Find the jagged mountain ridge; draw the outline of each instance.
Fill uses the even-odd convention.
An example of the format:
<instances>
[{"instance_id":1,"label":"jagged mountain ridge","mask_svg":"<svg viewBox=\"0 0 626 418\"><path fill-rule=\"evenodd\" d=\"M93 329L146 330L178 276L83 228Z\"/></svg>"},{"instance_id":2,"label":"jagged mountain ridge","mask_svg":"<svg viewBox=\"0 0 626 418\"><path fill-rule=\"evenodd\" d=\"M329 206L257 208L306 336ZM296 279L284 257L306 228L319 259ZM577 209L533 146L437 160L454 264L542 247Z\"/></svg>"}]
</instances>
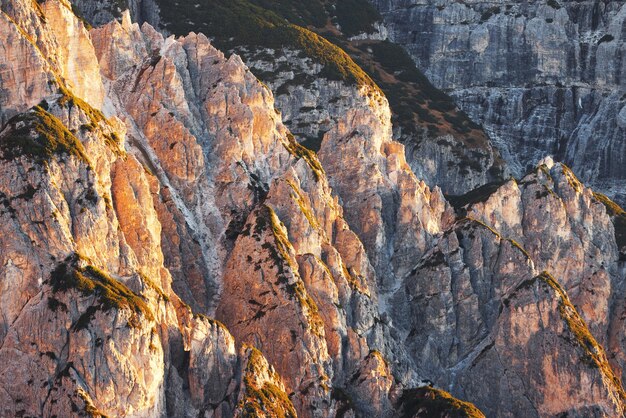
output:
<instances>
[{"instance_id":1,"label":"jagged mountain ridge","mask_svg":"<svg viewBox=\"0 0 626 418\"><path fill-rule=\"evenodd\" d=\"M483 130L458 110L450 98L433 87L415 66L402 48L388 41L378 13L367 1L296 1L270 2L258 0L242 0L230 1L215 0L206 2L129 2L133 17L140 22L145 21L167 32L182 35L192 31L201 32L212 38L217 46L224 51L241 55L253 72L273 90L284 120L297 139L316 151L324 135L340 119L343 112L352 106L351 99L360 85L375 82L385 93L391 104L395 135L406 146L409 163L418 176L432 186L439 185L446 193L461 194L466 190L501 178L508 171ZM81 0L74 2L94 24L104 19L98 12L102 6ZM284 57L275 61L274 56Z\"/></svg>"},{"instance_id":2,"label":"jagged mountain ridge","mask_svg":"<svg viewBox=\"0 0 626 418\"><path fill-rule=\"evenodd\" d=\"M253 77L236 55L227 59L200 34L168 40L147 25L132 25L128 17L86 33L66 2L48 0L40 10L31 2L3 2L4 26L36 60L23 67L8 54L1 59L12 75L17 67L31 71L25 81L49 90L25 89L29 102L3 96L2 114L12 120L2 128L3 227L2 266L4 328L0 354L4 359L2 403L6 415L103 414L119 416L245 416L249 414L276 416L392 415L403 412L476 415L480 413L433 390L425 396L412 389L424 378L475 403L488 414L550 414L613 415L622 413L623 391L610 366L621 369L621 326L610 308L573 291L589 280L618 302L624 273L611 219L604 205L559 165L545 167L550 178L525 178L524 194L507 182L490 203L463 208L474 218L505 231L503 236L476 220L461 220L439 192L418 181L405 161L403 146L392 141L391 115L385 99L375 90L364 89L323 141L318 156L299 146L280 121L269 91ZM556 247L568 252L572 245L542 234L537 224L557 228L568 224L581 244L575 250L588 256L594 267L566 268L544 255ZM532 338L559 349L545 361L559 365L557 375L522 353L533 348L524 327L536 330ZM501 384L483 376L502 376L527 390L513 391L497 401L489 396ZM85 41L74 45L88 56L54 48L54 41L71 35ZM526 218L520 222L497 204L518 199ZM88 78L73 72L79 62L98 63ZM502 352L517 363L513 372L492 359ZM564 390L551 399L547 382L535 379L538 374ZM187 308L178 295L197 311L217 316L230 329ZM543 327L526 322L528 309L535 309ZM528 238L529 251L505 237ZM542 206L553 207L554 217L543 217ZM90 90L89 105L75 95ZM565 285L539 270L550 269ZM445 345L433 337L443 328ZM593 219L591 226L582 229L580 219ZM546 248L531 245L545 239ZM479 377L485 389L473 384Z\"/></svg>"}]
</instances>

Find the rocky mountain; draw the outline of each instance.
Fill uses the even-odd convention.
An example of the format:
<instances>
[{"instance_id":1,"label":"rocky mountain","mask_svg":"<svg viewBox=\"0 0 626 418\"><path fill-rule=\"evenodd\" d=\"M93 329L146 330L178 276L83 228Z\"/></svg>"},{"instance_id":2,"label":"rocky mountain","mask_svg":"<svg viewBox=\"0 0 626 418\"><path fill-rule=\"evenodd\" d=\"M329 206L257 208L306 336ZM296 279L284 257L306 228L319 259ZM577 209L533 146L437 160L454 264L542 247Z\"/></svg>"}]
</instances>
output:
<instances>
[{"instance_id":1,"label":"rocky mountain","mask_svg":"<svg viewBox=\"0 0 626 418\"><path fill-rule=\"evenodd\" d=\"M347 109L358 105L359 89L364 85L377 85L389 100L394 124L394 137L406 146L408 162L416 175L432 186L439 185L445 193L459 194L486 183L507 177L508 169L482 129L457 108L452 99L436 89L418 69L401 47L388 41L380 14L365 0L339 1L315 1L213 0L201 2L186 0L175 3L157 0L124 3L77 0L75 5L94 25L110 19L126 7L130 8L133 19L141 23L146 22L168 34L185 35L191 31L204 33L223 51L240 55L254 74L271 88L284 122L299 142L317 152L325 134L335 126Z\"/></svg>"},{"instance_id":2,"label":"rocky mountain","mask_svg":"<svg viewBox=\"0 0 626 418\"><path fill-rule=\"evenodd\" d=\"M626 213L610 199L584 186L567 166L545 159L520 180L508 179L473 188L487 180L488 164L480 166L448 200L439 188L415 175L439 167L441 160L406 160L411 151L393 138L412 141L404 134L385 90L347 54L314 32L285 21L291 2L245 3L269 29L258 34L266 42L281 33L280 44L225 46L252 58L250 70L238 54L224 55L203 32L176 37L164 4L126 3L1 0L0 31L7 40L0 49L0 358L0 416L241 417L343 417L624 416L626 397L621 381L625 372ZM273 92L253 74L271 60L258 58L262 50L312 78L310 83L294 83L275 101ZM317 120L324 111L329 111L322 139L314 148L306 135L323 128L290 132L294 120ZM336 107L288 113L290 97L303 97L325 107L337 96ZM451 160L448 145L435 135L421 140ZM437 116L465 117L451 108ZM344 39L352 30L338 19Z\"/></svg>"},{"instance_id":3,"label":"rocky mountain","mask_svg":"<svg viewBox=\"0 0 626 418\"><path fill-rule=\"evenodd\" d=\"M457 104L474 120L483 125L514 174L519 177L547 154L571 166L578 176L622 203L626 202L626 86L624 54L626 50L624 32L626 9L623 1L577 1L485 2L479 1L457 2L393 0L372 0L383 16L391 39L404 46L432 83L452 96Z\"/></svg>"}]
</instances>

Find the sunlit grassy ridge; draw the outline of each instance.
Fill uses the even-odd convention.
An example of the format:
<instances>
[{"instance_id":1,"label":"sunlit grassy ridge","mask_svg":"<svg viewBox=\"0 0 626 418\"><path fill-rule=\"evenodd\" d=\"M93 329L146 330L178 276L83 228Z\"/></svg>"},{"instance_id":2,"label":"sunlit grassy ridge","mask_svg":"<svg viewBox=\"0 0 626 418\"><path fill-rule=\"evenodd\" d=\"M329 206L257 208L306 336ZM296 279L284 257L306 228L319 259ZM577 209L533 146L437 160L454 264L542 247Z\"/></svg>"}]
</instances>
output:
<instances>
[{"instance_id":1,"label":"sunlit grassy ridge","mask_svg":"<svg viewBox=\"0 0 626 418\"><path fill-rule=\"evenodd\" d=\"M173 33L183 35L191 31L199 31L212 37L219 48L227 50L243 45L272 48L281 48L286 47L301 50L306 56L323 65L322 76L335 80L342 80L352 84L367 85L375 89L376 85L371 79L343 50L307 28L296 25L271 10L281 12L304 25L308 21L322 23L323 17L321 10L315 8L315 1L308 6L303 3L282 1L274 2L255 0L260 4L272 7L265 8L245 0L210 0L197 6L195 1L180 1L176 5L170 1L160 0L158 2L162 14L165 28ZM295 8L299 4L303 7Z\"/></svg>"},{"instance_id":2,"label":"sunlit grassy ridge","mask_svg":"<svg viewBox=\"0 0 626 418\"><path fill-rule=\"evenodd\" d=\"M71 155L88 162L83 145L63 124L59 119L40 106L36 106L28 112L18 115L7 123L14 129L0 141L0 148L4 159L14 159L24 155L40 163L47 161L54 155Z\"/></svg>"},{"instance_id":3,"label":"sunlit grassy ridge","mask_svg":"<svg viewBox=\"0 0 626 418\"><path fill-rule=\"evenodd\" d=\"M576 341L585 352L584 362L591 366L599 369L616 392L618 398L617 401L622 404L626 401L626 394L623 389L621 381L609 364L604 350L589 331L585 322L574 307L565 291L561 286L549 273L544 271L536 279L542 281L551 287L555 292L559 300L559 312L561 317L565 322L569 330L575 338Z\"/></svg>"},{"instance_id":4,"label":"sunlit grassy ridge","mask_svg":"<svg viewBox=\"0 0 626 418\"><path fill-rule=\"evenodd\" d=\"M342 80L351 84L366 85L382 90L389 101L393 114L394 125L402 128L404 134L413 136L419 140L426 135L433 136L447 134L463 139L469 148L485 147L488 140L481 128L470 120L467 115L458 109L451 98L433 86L417 68L403 48L393 43L380 41L351 41L349 37L362 33L373 33L375 23L382 20L378 13L367 0L209 0L198 4L194 1L182 0L175 3L164 0L158 0L165 28L178 35L184 35L191 31L201 32L212 38L219 49L240 51L242 46L274 49L286 47L302 51L304 55L323 65L321 76L333 80ZM273 74L256 74L264 81ZM466 161L467 166L472 166L472 161Z\"/></svg>"},{"instance_id":5,"label":"sunlit grassy ridge","mask_svg":"<svg viewBox=\"0 0 626 418\"><path fill-rule=\"evenodd\" d=\"M73 255L59 265L51 274L49 282L54 293L75 290L86 296L96 296L99 305L90 307L74 325L75 330L86 328L97 309L106 311L112 309L127 309L133 312L132 325L137 325L137 314L149 320L155 319L152 312L142 297L131 290L121 282L111 277L103 271L91 265L80 267L77 262L82 259L77 255Z\"/></svg>"},{"instance_id":6,"label":"sunlit grassy ridge","mask_svg":"<svg viewBox=\"0 0 626 418\"><path fill-rule=\"evenodd\" d=\"M485 416L479 409L472 404L455 398L450 394L442 390L431 387L425 387L404 391L400 399L401 413L400 417L428 416L439 417L462 418L484 418Z\"/></svg>"},{"instance_id":7,"label":"sunlit grassy ridge","mask_svg":"<svg viewBox=\"0 0 626 418\"><path fill-rule=\"evenodd\" d=\"M279 418L294 418L298 415L291 401L284 391L273 383L265 382L261 385L257 382L256 377L263 374L266 366L261 353L255 347L244 345L248 353L248 360L244 367L243 380L245 390L238 404L242 411L242 417L251 417L269 416ZM270 371L274 378L279 377Z\"/></svg>"}]
</instances>

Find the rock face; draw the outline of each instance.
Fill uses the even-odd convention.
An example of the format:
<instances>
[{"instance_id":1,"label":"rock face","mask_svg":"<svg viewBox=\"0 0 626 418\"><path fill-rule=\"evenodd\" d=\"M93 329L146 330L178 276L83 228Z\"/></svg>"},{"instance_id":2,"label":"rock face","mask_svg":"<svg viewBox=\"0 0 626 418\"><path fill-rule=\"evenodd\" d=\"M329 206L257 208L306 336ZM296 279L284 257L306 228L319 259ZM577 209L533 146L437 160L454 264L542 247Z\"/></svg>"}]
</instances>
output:
<instances>
[{"instance_id":1,"label":"rock face","mask_svg":"<svg viewBox=\"0 0 626 418\"><path fill-rule=\"evenodd\" d=\"M0 416L264 417L467 416L574 416L623 416L626 399L619 377L624 373L624 212L609 200L582 185L567 167L547 161L519 182L504 181L446 201L440 189L418 179L405 158L405 147L394 140L390 103L374 84L328 86L345 93L316 153L299 144L283 123L270 89L256 79L236 54L227 59L202 33L167 39L150 25L132 23L130 14L87 32L64 0L2 2L2 32L10 35L11 47L0 50L3 72L0 151Z\"/></svg>"},{"instance_id":2,"label":"rock face","mask_svg":"<svg viewBox=\"0 0 626 418\"><path fill-rule=\"evenodd\" d=\"M2 9L2 30L7 49L3 54L2 94L0 96L0 120L3 124L12 116L36 104L42 97L58 92L59 87L64 86L96 108L102 107L104 96L99 69L88 34L82 23L72 14L70 2L46 2L35 7L21 2L3 1L1 5Z\"/></svg>"},{"instance_id":3,"label":"rock face","mask_svg":"<svg viewBox=\"0 0 626 418\"><path fill-rule=\"evenodd\" d=\"M444 4L432 1L373 0L389 29L391 39L405 46L417 64L435 85L452 95L456 101L474 120L483 124L515 174L519 176L545 156L550 155L570 165L578 176L623 203L626 177L626 127L624 123L626 86L623 75L624 35L622 29L626 15L623 2L532 2L528 4L506 2L495 5L483 2Z\"/></svg>"},{"instance_id":4,"label":"rock face","mask_svg":"<svg viewBox=\"0 0 626 418\"><path fill-rule=\"evenodd\" d=\"M276 49L235 48L236 53L241 54L254 73L269 85L276 97L276 103L285 123L304 145L318 151L323 142L325 134L340 124L349 110L367 105L359 91L359 87L338 80L328 79L323 72L323 67L309 58L302 58L302 51L288 48ZM395 124L394 137L405 145L407 159L414 174L431 186L440 186L445 193L458 194L500 178L505 169L498 153L494 150L485 134L476 127L456 126L445 119L438 120L436 111L425 106L424 115L412 116L415 120L399 122ZM353 42L356 55L372 49L371 42L378 48L388 47L387 42L366 40ZM400 121L401 106L420 106L401 102L396 110L392 105L392 118ZM406 87L397 79L387 89L417 89L412 85ZM379 74L386 70L378 69L369 73ZM415 90L406 94L420 95ZM393 77L385 72L381 77Z\"/></svg>"},{"instance_id":5,"label":"rock face","mask_svg":"<svg viewBox=\"0 0 626 418\"><path fill-rule=\"evenodd\" d=\"M324 134L338 123L347 109L361 99L358 91L364 77L373 79L389 99L394 123L394 137L406 145L408 162L416 175L431 186L438 185L448 194L459 194L488 182L498 180L508 173L506 166L484 131L457 108L450 98L432 86L401 47L388 41L385 27L380 24L381 17L366 0L356 0L351 7L342 2L294 1L290 9L277 4L252 0L245 0L228 3L218 0L201 3L185 0L172 8L170 1L127 1L133 21L146 22L166 33L185 36L190 32L204 33L226 52L240 54L255 75L272 89L285 124L300 142L311 149L318 150ZM120 2L77 0L75 6L96 26L106 21L102 10L118 9ZM298 41L285 39L285 30ZM352 8L362 9L362 13L354 16ZM317 39L317 33L333 41Z\"/></svg>"}]
</instances>

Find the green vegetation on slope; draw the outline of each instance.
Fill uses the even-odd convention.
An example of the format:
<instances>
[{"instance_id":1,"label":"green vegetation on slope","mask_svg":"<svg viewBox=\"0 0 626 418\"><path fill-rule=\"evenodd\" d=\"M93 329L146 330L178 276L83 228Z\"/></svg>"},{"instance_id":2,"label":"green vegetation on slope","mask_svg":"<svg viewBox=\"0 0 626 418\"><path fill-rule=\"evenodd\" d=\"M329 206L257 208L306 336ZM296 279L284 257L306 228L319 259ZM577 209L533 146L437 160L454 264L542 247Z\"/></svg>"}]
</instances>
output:
<instances>
[{"instance_id":1,"label":"green vegetation on slope","mask_svg":"<svg viewBox=\"0 0 626 418\"><path fill-rule=\"evenodd\" d=\"M403 418L424 417L470 418L485 418L484 414L472 404L455 398L449 393L442 390L431 387L424 387L404 391L399 401L399 409Z\"/></svg>"},{"instance_id":2,"label":"green vegetation on slope","mask_svg":"<svg viewBox=\"0 0 626 418\"><path fill-rule=\"evenodd\" d=\"M4 159L8 160L17 158L21 156L26 156L40 163L50 160L53 155L69 155L77 157L86 162L88 161L83 145L63 124L59 119L45 110L40 106L36 106L28 112L21 114L11 119L8 123L13 129L0 140L0 148Z\"/></svg>"},{"instance_id":3,"label":"green vegetation on slope","mask_svg":"<svg viewBox=\"0 0 626 418\"><path fill-rule=\"evenodd\" d=\"M271 10L264 8L245 0L211 0L201 3L185 0L175 3L163 0L158 0L165 28L178 35L184 35L191 31L202 32L213 38L217 48L228 50L243 45L272 48L291 48L303 51L306 56L323 65L322 76L334 80L342 80L352 84L365 85L376 88L375 84L366 73L361 70L343 50L305 27L295 25ZM304 24L307 17L315 21L319 21L319 10L304 6L294 10L295 5L288 2L267 2L259 1L258 3L271 5L275 10L284 12L288 16L304 11L297 20Z\"/></svg>"},{"instance_id":4,"label":"green vegetation on slope","mask_svg":"<svg viewBox=\"0 0 626 418\"><path fill-rule=\"evenodd\" d=\"M557 295L559 300L559 312L576 341L585 352L585 357L583 360L593 367L597 367L601 372L611 383L622 403L626 400L626 394L623 389L620 379L614 372L609 364L603 347L598 343L590 332L585 322L570 301L568 296L565 291L561 286L549 273L544 271L536 279L541 280L553 289Z\"/></svg>"},{"instance_id":5,"label":"green vegetation on slope","mask_svg":"<svg viewBox=\"0 0 626 418\"><path fill-rule=\"evenodd\" d=\"M295 418L297 414L291 401L283 390L274 384L269 382L265 382L260 386L255 378L265 373L265 367L262 355L256 348L249 346L245 346L248 352L248 359L244 369L243 380L245 388L245 392L238 405L242 410L242 417L255 417L264 416L280 418Z\"/></svg>"},{"instance_id":6,"label":"green vegetation on slope","mask_svg":"<svg viewBox=\"0 0 626 418\"><path fill-rule=\"evenodd\" d=\"M287 137L288 142L284 144L285 148L296 158L298 159L302 158L306 161L310 168L312 170L316 180L318 180L325 175L324 170L315 153L315 152L305 147L297 142L292 134L288 132Z\"/></svg>"},{"instance_id":7,"label":"green vegetation on slope","mask_svg":"<svg viewBox=\"0 0 626 418\"><path fill-rule=\"evenodd\" d=\"M301 26L307 26L322 27L326 25L328 20L327 11L327 5L325 1L317 0L293 1L295 0L248 0L249 2L266 10L271 11L285 19L290 23Z\"/></svg>"},{"instance_id":8,"label":"green vegetation on slope","mask_svg":"<svg viewBox=\"0 0 626 418\"><path fill-rule=\"evenodd\" d=\"M614 224L616 242L619 250L620 250L620 260L626 261L626 211L619 206L605 195L600 193L594 192L593 194L594 198L605 206L608 215L611 217Z\"/></svg>"},{"instance_id":9,"label":"green vegetation on slope","mask_svg":"<svg viewBox=\"0 0 626 418\"><path fill-rule=\"evenodd\" d=\"M211 0L201 3L185 0L174 3L163 0L157 0L165 27L175 34L184 35L191 31L201 32L214 39L215 45L222 50L233 51L246 55L245 46L252 48L290 48L300 50L307 56L323 65L321 76L333 80L343 80L351 84L368 85L376 89L380 87L389 101L393 114L394 125L402 128L403 135L412 135L420 141L425 135L434 136L449 134L461 139L470 148L487 147L488 139L482 128L471 121L465 113L457 109L451 98L433 86L418 69L403 48L393 43L380 41L350 41L348 37L365 32L373 33L374 23L382 19L367 0ZM264 81L271 81L272 74L256 74ZM310 142L305 144L313 149L320 144ZM475 168L471 161L465 161L465 165Z\"/></svg>"},{"instance_id":10,"label":"green vegetation on slope","mask_svg":"<svg viewBox=\"0 0 626 418\"><path fill-rule=\"evenodd\" d=\"M129 309L136 315L141 315L150 321L154 319L152 312L142 298L120 282L112 278L104 272L90 265L83 267L78 267L79 255L73 255L58 266L51 274L49 282L54 293L75 290L86 296L92 295L96 296L101 309L106 311L112 309ZM98 308L91 306L81 317L75 325L75 329L85 328ZM138 317L134 316L132 326L137 322Z\"/></svg>"},{"instance_id":11,"label":"green vegetation on slope","mask_svg":"<svg viewBox=\"0 0 626 418\"><path fill-rule=\"evenodd\" d=\"M374 24L383 20L377 11L368 0L336 0L328 3L333 3L335 15L333 16L340 27L342 32L347 36L354 36L363 33L370 33L374 32Z\"/></svg>"},{"instance_id":12,"label":"green vegetation on slope","mask_svg":"<svg viewBox=\"0 0 626 418\"><path fill-rule=\"evenodd\" d=\"M62 95L57 102L60 106L64 107L71 111L75 107L79 109L89 120L89 123L82 125L80 129L92 132L102 123L107 123L105 116L100 110L94 108L82 99L76 96L64 87L60 87L59 90ZM109 133L103 132L105 142L110 149L119 154L121 139L114 133Z\"/></svg>"}]
</instances>

